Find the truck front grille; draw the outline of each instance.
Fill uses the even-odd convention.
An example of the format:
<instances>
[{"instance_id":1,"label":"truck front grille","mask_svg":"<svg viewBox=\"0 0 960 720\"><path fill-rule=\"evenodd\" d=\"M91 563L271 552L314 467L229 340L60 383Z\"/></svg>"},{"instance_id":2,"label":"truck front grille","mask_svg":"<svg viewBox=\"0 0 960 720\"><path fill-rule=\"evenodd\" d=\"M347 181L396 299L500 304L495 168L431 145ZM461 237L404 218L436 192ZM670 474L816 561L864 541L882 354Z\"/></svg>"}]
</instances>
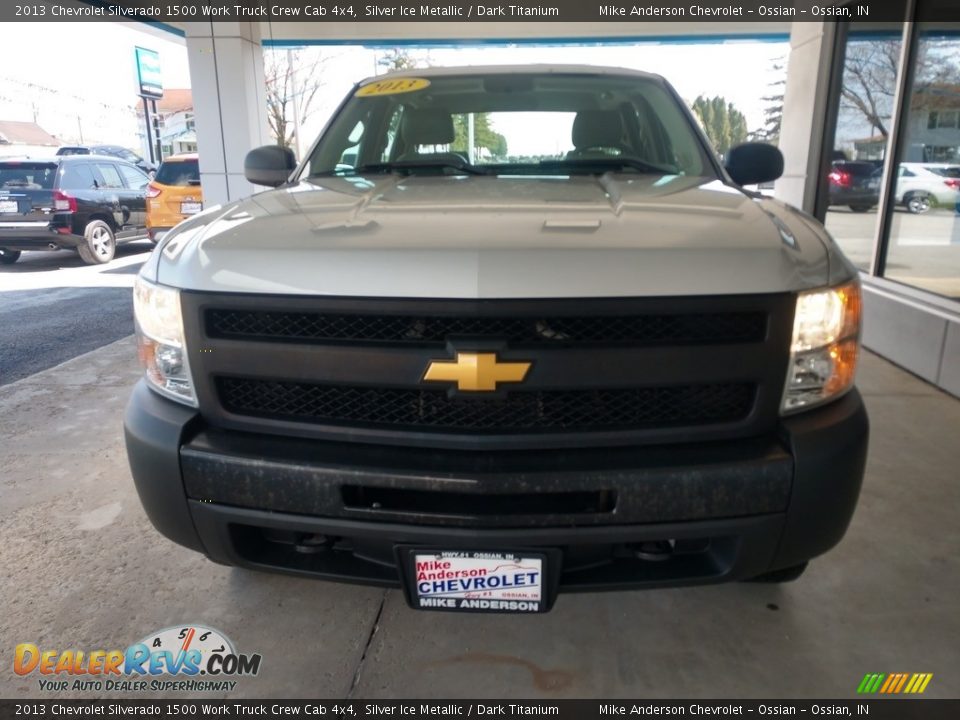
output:
<instances>
[{"instance_id":1,"label":"truck front grille","mask_svg":"<svg viewBox=\"0 0 960 720\"><path fill-rule=\"evenodd\" d=\"M536 316L526 317L358 314L223 309L217 308L206 311L205 324L207 335L218 338L275 341L397 344L412 345L430 344L442 346L452 337L493 338L516 347L541 344L554 345L590 344L615 345L639 345L754 342L763 339L766 329L766 318L763 312L693 313L663 313L642 315L588 316Z\"/></svg>"},{"instance_id":2,"label":"truck front grille","mask_svg":"<svg viewBox=\"0 0 960 720\"><path fill-rule=\"evenodd\" d=\"M487 433L573 431L585 432L740 421L749 413L753 404L754 386L747 383L568 391L513 392L501 398L449 397L446 391L332 386L317 384L220 377L216 383L221 402L228 411L237 414L332 425L386 426L416 431L426 429L446 429Z\"/></svg>"},{"instance_id":3,"label":"truck front grille","mask_svg":"<svg viewBox=\"0 0 960 720\"><path fill-rule=\"evenodd\" d=\"M739 296L495 300L316 297L183 291L181 299L190 365L203 418L211 427L345 442L470 450L555 449L698 442L774 434L788 358L795 297L789 293ZM459 390L456 382L424 380L429 368L470 353L494 354L496 363L527 362L529 370L521 381L502 381L490 392Z\"/></svg>"}]
</instances>

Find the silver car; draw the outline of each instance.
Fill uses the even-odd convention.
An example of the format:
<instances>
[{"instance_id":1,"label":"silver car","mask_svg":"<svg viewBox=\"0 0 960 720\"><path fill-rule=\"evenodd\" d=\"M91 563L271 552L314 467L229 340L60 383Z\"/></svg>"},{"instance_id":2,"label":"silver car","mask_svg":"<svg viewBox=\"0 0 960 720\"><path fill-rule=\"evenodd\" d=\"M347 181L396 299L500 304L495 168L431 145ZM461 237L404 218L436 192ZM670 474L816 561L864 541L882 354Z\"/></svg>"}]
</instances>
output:
<instances>
[{"instance_id":1,"label":"silver car","mask_svg":"<svg viewBox=\"0 0 960 720\"><path fill-rule=\"evenodd\" d=\"M913 214L925 213L935 206L953 209L960 200L960 165L913 163L903 163L899 166L895 200L897 204L902 205Z\"/></svg>"}]
</instances>

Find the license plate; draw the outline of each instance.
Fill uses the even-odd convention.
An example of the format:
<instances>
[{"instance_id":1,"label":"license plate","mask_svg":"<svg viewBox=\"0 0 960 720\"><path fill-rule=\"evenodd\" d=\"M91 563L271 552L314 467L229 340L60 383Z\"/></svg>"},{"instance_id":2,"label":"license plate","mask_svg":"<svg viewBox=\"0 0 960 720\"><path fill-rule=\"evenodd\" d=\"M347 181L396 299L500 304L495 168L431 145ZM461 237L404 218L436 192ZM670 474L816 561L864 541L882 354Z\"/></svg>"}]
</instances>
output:
<instances>
[{"instance_id":1,"label":"license plate","mask_svg":"<svg viewBox=\"0 0 960 720\"><path fill-rule=\"evenodd\" d=\"M202 211L202 203L198 202L181 202L181 214L188 215L194 214L198 213Z\"/></svg>"},{"instance_id":2,"label":"license plate","mask_svg":"<svg viewBox=\"0 0 960 720\"><path fill-rule=\"evenodd\" d=\"M541 554L479 551L452 551L416 549L410 552L411 561L408 566L411 605L418 609L447 610L467 612L536 613L546 611L545 582L546 556Z\"/></svg>"},{"instance_id":3,"label":"license plate","mask_svg":"<svg viewBox=\"0 0 960 720\"><path fill-rule=\"evenodd\" d=\"M0 213L6 213L4 214L15 213L19 213L18 201L14 200L0 200Z\"/></svg>"}]
</instances>

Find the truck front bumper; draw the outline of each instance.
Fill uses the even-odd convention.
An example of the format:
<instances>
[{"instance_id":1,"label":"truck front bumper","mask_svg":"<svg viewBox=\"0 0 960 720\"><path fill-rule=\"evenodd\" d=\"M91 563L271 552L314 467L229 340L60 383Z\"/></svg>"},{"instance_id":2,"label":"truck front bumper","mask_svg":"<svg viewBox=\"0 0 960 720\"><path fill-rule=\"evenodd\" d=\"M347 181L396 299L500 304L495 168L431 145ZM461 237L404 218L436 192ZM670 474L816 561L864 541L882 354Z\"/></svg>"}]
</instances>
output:
<instances>
[{"instance_id":1,"label":"truck front bumper","mask_svg":"<svg viewBox=\"0 0 960 720\"><path fill-rule=\"evenodd\" d=\"M550 553L553 592L674 586L741 579L801 563L830 549L842 538L852 516L863 476L869 427L861 398L855 390L828 406L783 419L775 437L665 446L537 451L476 452L385 447L229 432L206 427L198 412L157 396L141 381L128 404L125 426L128 455L138 493L154 526L169 538L225 564L385 586L401 585L401 550L414 545L449 550L530 550Z\"/></svg>"}]
</instances>

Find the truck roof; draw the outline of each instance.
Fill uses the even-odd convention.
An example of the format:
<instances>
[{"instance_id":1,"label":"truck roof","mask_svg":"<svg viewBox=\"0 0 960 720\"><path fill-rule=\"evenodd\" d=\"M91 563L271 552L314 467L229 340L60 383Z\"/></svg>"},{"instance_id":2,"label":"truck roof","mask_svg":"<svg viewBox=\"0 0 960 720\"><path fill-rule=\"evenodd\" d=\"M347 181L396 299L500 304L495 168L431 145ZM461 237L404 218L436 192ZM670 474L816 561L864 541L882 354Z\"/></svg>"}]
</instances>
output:
<instances>
[{"instance_id":1,"label":"truck roof","mask_svg":"<svg viewBox=\"0 0 960 720\"><path fill-rule=\"evenodd\" d=\"M628 76L664 81L661 75L620 67L574 64L518 64L516 65L504 65L412 68L400 70L366 78L358 83L362 85L392 77L419 77L428 78L433 77L487 75L496 74L534 74L567 75L576 74L593 75Z\"/></svg>"}]
</instances>

